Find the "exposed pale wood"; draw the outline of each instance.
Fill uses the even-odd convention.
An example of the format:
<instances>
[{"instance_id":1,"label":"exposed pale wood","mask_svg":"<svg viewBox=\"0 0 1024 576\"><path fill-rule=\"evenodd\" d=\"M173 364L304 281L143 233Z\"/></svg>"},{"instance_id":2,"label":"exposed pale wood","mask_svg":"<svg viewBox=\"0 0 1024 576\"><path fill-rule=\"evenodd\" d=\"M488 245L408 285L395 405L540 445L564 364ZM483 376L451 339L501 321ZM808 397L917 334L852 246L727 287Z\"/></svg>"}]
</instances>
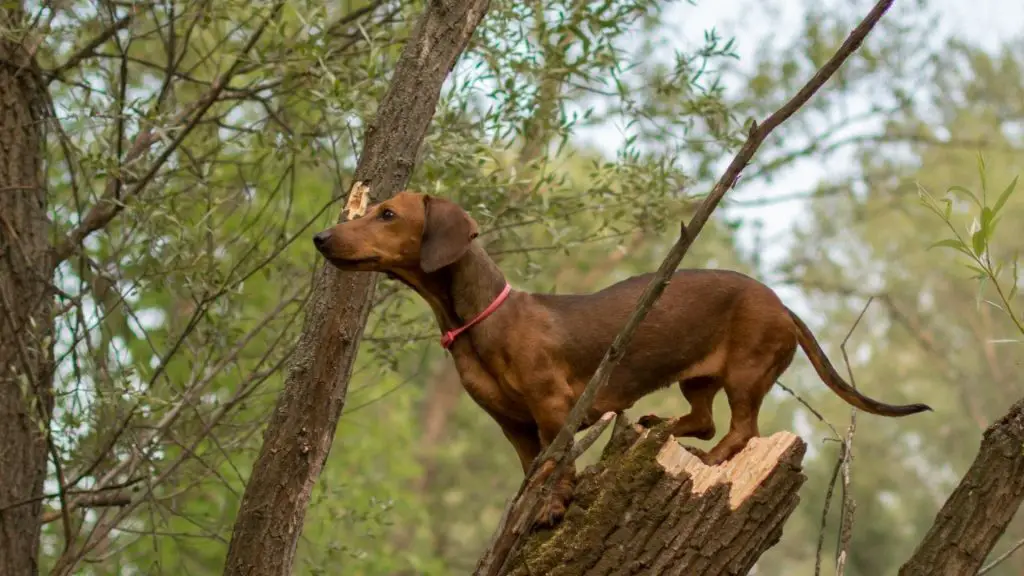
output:
<instances>
[{"instance_id":1,"label":"exposed pale wood","mask_svg":"<svg viewBox=\"0 0 1024 576\"><path fill-rule=\"evenodd\" d=\"M798 489L806 479L800 468L806 446L802 440L788 431L752 440L744 450L729 462L711 468L662 431L618 426L600 462L581 473L573 502L564 520L556 529L531 533L508 573L517 575L542 574L555 576L594 575L673 574L698 575L746 574L758 557L781 538L783 524L799 502Z\"/></svg>"}]
</instances>

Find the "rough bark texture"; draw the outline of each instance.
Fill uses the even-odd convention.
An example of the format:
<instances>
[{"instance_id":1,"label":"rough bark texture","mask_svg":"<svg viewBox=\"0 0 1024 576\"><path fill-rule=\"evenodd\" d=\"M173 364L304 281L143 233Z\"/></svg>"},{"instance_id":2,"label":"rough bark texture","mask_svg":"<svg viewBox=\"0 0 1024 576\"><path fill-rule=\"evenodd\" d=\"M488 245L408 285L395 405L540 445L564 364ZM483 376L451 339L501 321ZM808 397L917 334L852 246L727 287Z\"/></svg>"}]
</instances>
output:
<instances>
[{"instance_id":1,"label":"rough bark texture","mask_svg":"<svg viewBox=\"0 0 1024 576\"><path fill-rule=\"evenodd\" d=\"M52 407L53 352L52 347L52 294L49 290L48 266L49 258L47 200L42 180L42 122L40 88L34 75L34 66L19 43L12 42L8 33L0 41L0 575L15 576L38 574L37 557L41 524L43 485L46 473L48 450L47 434ZM0 31L19 29L23 15L16 2L13 8L0 11Z\"/></svg>"},{"instance_id":2,"label":"rough bark texture","mask_svg":"<svg viewBox=\"0 0 1024 576\"><path fill-rule=\"evenodd\" d=\"M318 276L301 335L282 392L264 437L264 443L241 502L225 566L225 575L289 575L311 491L327 458L344 403L354 362L377 276L367 273L342 273L324 265ZM397 65L389 90L381 103L376 120L367 126L363 151L353 178L368 185L374 202L392 196L406 185L439 97L441 87L489 6L488 0L457 1L429 1Z\"/></svg>"},{"instance_id":3,"label":"rough bark texture","mask_svg":"<svg viewBox=\"0 0 1024 576\"><path fill-rule=\"evenodd\" d=\"M1008 413L986 430L978 455L968 471L938 514L932 527L911 558L900 570L900 576L932 576L976 574L1024 500L1024 399L1016 403Z\"/></svg>"},{"instance_id":4,"label":"rough bark texture","mask_svg":"<svg viewBox=\"0 0 1024 576\"><path fill-rule=\"evenodd\" d=\"M770 437L754 439L737 457L722 466L708 467L662 431L618 426L600 462L581 473L572 504L563 522L553 531L539 531L529 536L520 556L514 560L509 573L518 576L541 574L552 576L589 575L677 574L694 575L747 574L759 556L780 540L783 525L799 501L798 490L806 478L800 469L806 445L792 433L780 432Z\"/></svg>"}]
</instances>

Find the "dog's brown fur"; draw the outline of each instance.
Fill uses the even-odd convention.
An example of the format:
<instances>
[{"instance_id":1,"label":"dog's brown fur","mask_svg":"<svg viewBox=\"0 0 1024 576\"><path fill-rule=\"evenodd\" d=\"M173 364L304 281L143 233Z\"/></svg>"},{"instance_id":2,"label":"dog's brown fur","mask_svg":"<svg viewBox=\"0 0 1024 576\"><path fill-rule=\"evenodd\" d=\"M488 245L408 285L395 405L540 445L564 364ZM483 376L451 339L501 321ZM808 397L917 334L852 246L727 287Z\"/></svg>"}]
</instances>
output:
<instances>
[{"instance_id":1,"label":"dog's brown fur","mask_svg":"<svg viewBox=\"0 0 1024 576\"><path fill-rule=\"evenodd\" d=\"M715 395L724 389L731 409L730 431L702 458L711 465L728 460L759 434L757 419L761 403L779 376L789 367L799 343L824 383L846 402L870 413L887 416L903 416L930 409L922 404L892 406L867 398L842 380L805 324L766 286L740 273L720 270L680 270L676 274L637 331L624 356L590 410L584 426L589 426L605 412L621 412L649 393L677 382L692 411L670 423L671 435L711 439L716 433L711 409ZM623 327L651 276L641 274L589 295L550 295L514 291L494 313L456 339L451 350L462 382L470 396L497 421L527 470L536 456L554 439L618 331ZM327 260L342 270L380 271L408 285L427 301L443 331L460 327L487 307L506 285L505 277L475 239L478 225L455 202L405 191L373 207L363 217L342 223L316 235L314 243ZM572 490L572 474L563 480L541 516L551 524L563 514ZM657 417L644 417L642 424L656 423Z\"/></svg>"}]
</instances>

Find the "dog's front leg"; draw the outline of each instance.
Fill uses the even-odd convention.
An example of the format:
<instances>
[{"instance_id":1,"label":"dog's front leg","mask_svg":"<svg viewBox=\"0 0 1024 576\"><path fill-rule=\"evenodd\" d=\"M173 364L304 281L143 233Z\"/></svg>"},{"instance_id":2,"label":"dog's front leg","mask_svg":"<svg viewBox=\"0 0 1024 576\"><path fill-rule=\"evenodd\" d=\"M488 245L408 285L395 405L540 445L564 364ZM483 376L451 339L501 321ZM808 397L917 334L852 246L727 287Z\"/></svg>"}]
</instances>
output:
<instances>
[{"instance_id":1,"label":"dog's front leg","mask_svg":"<svg viewBox=\"0 0 1024 576\"><path fill-rule=\"evenodd\" d=\"M525 475L528 471L534 460L541 452L540 441L536 426L518 423L502 418L496 418L505 436L513 446L520 460Z\"/></svg>"},{"instance_id":2,"label":"dog's front leg","mask_svg":"<svg viewBox=\"0 0 1024 576\"><path fill-rule=\"evenodd\" d=\"M557 374L550 374L545 378L538 378L530 388L533 393L529 399L530 411L537 425L541 450L546 449L554 440L565 424L573 403L572 391L567 382ZM545 496L535 521L542 526L553 526L563 517L571 501L575 484L575 464L569 463L559 479L554 484L550 492ZM538 472L539 480L544 480L555 470L555 462L551 460L543 463Z\"/></svg>"}]
</instances>

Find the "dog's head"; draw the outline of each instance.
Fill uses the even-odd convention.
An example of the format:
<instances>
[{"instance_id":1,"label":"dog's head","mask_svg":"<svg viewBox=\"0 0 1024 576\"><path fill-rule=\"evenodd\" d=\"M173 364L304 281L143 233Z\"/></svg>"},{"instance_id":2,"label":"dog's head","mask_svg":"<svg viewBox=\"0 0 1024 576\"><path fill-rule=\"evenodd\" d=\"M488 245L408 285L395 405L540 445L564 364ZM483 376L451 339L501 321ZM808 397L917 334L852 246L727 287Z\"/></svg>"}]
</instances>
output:
<instances>
[{"instance_id":1,"label":"dog's head","mask_svg":"<svg viewBox=\"0 0 1024 576\"><path fill-rule=\"evenodd\" d=\"M343 270L390 272L398 270L421 270L427 273L432 273L459 260L467 251L472 241L478 234L477 224L460 206L448 200L420 193L402 192L392 198L369 207L365 215L336 225L315 235L312 240L318 251L333 265Z\"/></svg>"}]
</instances>

